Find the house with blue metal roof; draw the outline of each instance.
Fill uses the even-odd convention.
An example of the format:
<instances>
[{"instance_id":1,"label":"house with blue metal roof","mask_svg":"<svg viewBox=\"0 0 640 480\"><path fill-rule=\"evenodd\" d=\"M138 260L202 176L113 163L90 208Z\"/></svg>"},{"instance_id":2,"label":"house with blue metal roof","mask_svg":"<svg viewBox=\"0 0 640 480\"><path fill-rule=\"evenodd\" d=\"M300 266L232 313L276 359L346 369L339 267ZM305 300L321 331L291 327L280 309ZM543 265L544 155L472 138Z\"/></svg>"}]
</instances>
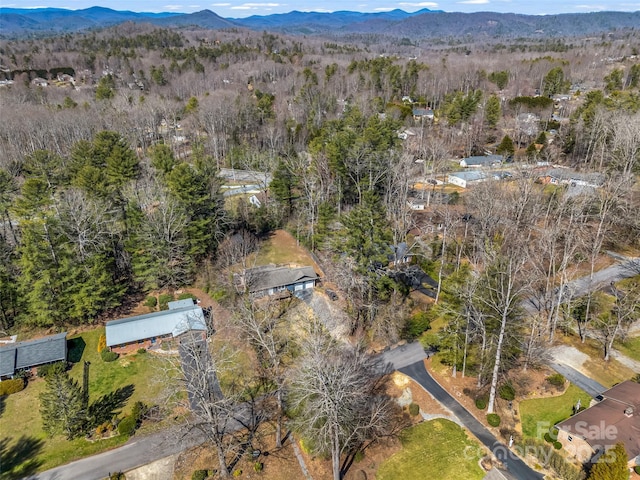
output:
<instances>
[{"instance_id":1,"label":"house with blue metal roof","mask_svg":"<svg viewBox=\"0 0 640 480\"><path fill-rule=\"evenodd\" d=\"M159 343L163 340L176 338L189 331L200 331L205 336L207 329L207 325L203 310L200 306L196 305L190 300L170 302L168 310L115 320L106 322L106 346L113 350L121 349L131 345L136 345L140 348L148 348Z\"/></svg>"},{"instance_id":2,"label":"house with blue metal roof","mask_svg":"<svg viewBox=\"0 0 640 480\"><path fill-rule=\"evenodd\" d=\"M12 378L18 371L30 369L41 365L67 360L67 342L66 340L67 332L31 340L7 344L0 346L0 379Z\"/></svg>"}]
</instances>

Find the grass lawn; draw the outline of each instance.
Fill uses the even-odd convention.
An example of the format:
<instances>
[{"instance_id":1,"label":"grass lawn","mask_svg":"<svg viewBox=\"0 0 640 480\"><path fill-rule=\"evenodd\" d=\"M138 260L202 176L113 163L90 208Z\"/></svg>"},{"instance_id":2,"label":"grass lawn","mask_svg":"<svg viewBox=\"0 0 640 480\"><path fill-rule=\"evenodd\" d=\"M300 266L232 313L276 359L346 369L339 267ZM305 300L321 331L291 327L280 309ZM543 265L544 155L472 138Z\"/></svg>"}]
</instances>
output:
<instances>
[{"instance_id":1,"label":"grass lawn","mask_svg":"<svg viewBox=\"0 0 640 480\"><path fill-rule=\"evenodd\" d=\"M257 266L273 264L295 264L305 266L315 266L314 262L304 247L298 245L294 237L284 230L278 230L270 235L268 239L261 243L255 262Z\"/></svg>"},{"instance_id":2,"label":"grass lawn","mask_svg":"<svg viewBox=\"0 0 640 480\"><path fill-rule=\"evenodd\" d=\"M564 394L558 396L545 398L524 400L519 405L522 422L522 429L524 436L531 437L535 437L544 435L550 427L559 422L564 420L572 415L573 409L579 398L583 407L588 407L591 397L585 392L576 386L571 384Z\"/></svg>"},{"instance_id":3,"label":"grass lawn","mask_svg":"<svg viewBox=\"0 0 640 480\"><path fill-rule=\"evenodd\" d=\"M30 381L26 389L21 392L3 398L3 408L0 408L0 430L2 438L8 443L0 446L3 462L1 479L6 480L17 479L32 473L48 469L113 447L123 443L128 439L119 436L92 443L82 438L68 441L62 436L48 437L42 429L42 420L39 412L40 404L38 396L45 388L45 379L35 378ZM96 349L100 335L104 332L104 328L98 328L69 339L69 359L75 362L69 374L82 385L83 361L90 361L90 403L105 394L128 385L134 385L134 391L122 412L127 413L135 401L140 400L151 404L162 389L162 384L153 380L159 378L159 368L161 361L150 354L130 354L110 363L104 363Z\"/></svg>"},{"instance_id":4,"label":"grass lawn","mask_svg":"<svg viewBox=\"0 0 640 480\"><path fill-rule=\"evenodd\" d=\"M432 478L440 480L458 480L462 478L466 480L479 480L483 478L484 473L477 463L484 454L485 450L477 441L470 439L466 432L456 424L448 420L442 419L436 419L421 423L405 430L401 435L403 449L383 463L376 473L377 480L420 480Z\"/></svg>"},{"instance_id":5,"label":"grass lawn","mask_svg":"<svg viewBox=\"0 0 640 480\"><path fill-rule=\"evenodd\" d=\"M624 342L616 342L615 348L625 355L638 361L640 361L640 336L633 338L629 338Z\"/></svg>"}]
</instances>

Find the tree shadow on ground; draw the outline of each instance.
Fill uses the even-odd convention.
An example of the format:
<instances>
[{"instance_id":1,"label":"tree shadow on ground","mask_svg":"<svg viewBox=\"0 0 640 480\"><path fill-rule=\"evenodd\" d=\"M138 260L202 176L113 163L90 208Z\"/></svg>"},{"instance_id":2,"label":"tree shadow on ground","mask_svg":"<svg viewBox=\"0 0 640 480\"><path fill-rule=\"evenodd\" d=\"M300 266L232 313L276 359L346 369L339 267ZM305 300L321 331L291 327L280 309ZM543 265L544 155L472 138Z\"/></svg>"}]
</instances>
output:
<instances>
[{"instance_id":1,"label":"tree shadow on ground","mask_svg":"<svg viewBox=\"0 0 640 480\"><path fill-rule=\"evenodd\" d=\"M86 344L82 337L77 337L67 341L67 349L68 353L67 357L68 361L73 363L77 363L81 361L82 357Z\"/></svg>"},{"instance_id":2,"label":"tree shadow on ground","mask_svg":"<svg viewBox=\"0 0 640 480\"><path fill-rule=\"evenodd\" d=\"M5 409L6 401L6 396L0 396L0 418L3 414Z\"/></svg>"},{"instance_id":3,"label":"tree shadow on ground","mask_svg":"<svg viewBox=\"0 0 640 480\"><path fill-rule=\"evenodd\" d=\"M42 461L36 458L44 445L44 441L32 437L28 437L23 435L17 439L15 443L9 445L10 438L4 438L0 440L0 457L2 460L2 467L0 473L0 480L15 480L27 477L34 474L42 464Z\"/></svg>"},{"instance_id":4,"label":"tree shadow on ground","mask_svg":"<svg viewBox=\"0 0 640 480\"><path fill-rule=\"evenodd\" d=\"M133 394L135 390L135 386L131 384L120 388L99 398L88 407L88 417L92 426L97 426L111 420L114 416L118 415L129 399Z\"/></svg>"}]
</instances>

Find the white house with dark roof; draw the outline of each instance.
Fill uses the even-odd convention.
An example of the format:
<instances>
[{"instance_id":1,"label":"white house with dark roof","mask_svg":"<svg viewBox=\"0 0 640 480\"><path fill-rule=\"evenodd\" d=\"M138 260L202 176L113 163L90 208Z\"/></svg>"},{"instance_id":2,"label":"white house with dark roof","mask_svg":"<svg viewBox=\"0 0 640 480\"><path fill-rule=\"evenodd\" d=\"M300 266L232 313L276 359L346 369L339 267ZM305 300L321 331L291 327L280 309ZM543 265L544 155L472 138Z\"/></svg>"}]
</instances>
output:
<instances>
[{"instance_id":1,"label":"white house with dark roof","mask_svg":"<svg viewBox=\"0 0 640 480\"><path fill-rule=\"evenodd\" d=\"M280 293L301 291L313 288L318 280L318 276L312 267L308 266L302 267L285 267L265 266L248 269L240 280L240 285L248 290L249 293L254 296L275 295Z\"/></svg>"},{"instance_id":2,"label":"white house with dark roof","mask_svg":"<svg viewBox=\"0 0 640 480\"><path fill-rule=\"evenodd\" d=\"M0 379L12 378L18 371L28 369L42 365L67 360L67 342L66 340L67 332L58 334L48 336L37 339L7 344L0 346Z\"/></svg>"},{"instance_id":3,"label":"white house with dark roof","mask_svg":"<svg viewBox=\"0 0 640 480\"><path fill-rule=\"evenodd\" d=\"M168 310L115 320L106 322L106 346L113 350L122 349L134 344L140 348L147 348L161 342L162 340L175 338L189 331L200 331L204 335L208 332L203 310L200 306L194 305L192 299L182 301L170 302Z\"/></svg>"},{"instance_id":4,"label":"white house with dark roof","mask_svg":"<svg viewBox=\"0 0 640 480\"><path fill-rule=\"evenodd\" d=\"M460 161L460 166L466 168L488 168L498 166L502 164L504 159L501 155L487 155L485 156L472 156L464 158Z\"/></svg>"},{"instance_id":5,"label":"white house with dark roof","mask_svg":"<svg viewBox=\"0 0 640 480\"><path fill-rule=\"evenodd\" d=\"M473 170L475 171L469 171L457 172L448 174L447 179L448 183L458 186L462 188L466 188L475 183L478 183L489 180L491 176L484 172Z\"/></svg>"}]
</instances>

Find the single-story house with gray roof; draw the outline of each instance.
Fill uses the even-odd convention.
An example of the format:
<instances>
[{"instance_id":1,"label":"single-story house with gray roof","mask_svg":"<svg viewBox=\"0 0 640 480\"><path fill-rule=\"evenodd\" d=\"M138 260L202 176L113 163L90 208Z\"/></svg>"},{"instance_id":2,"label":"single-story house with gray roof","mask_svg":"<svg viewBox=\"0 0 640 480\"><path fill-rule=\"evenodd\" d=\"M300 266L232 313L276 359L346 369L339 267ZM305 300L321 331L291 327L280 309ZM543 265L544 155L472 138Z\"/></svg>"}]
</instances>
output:
<instances>
[{"instance_id":1,"label":"single-story house with gray roof","mask_svg":"<svg viewBox=\"0 0 640 480\"><path fill-rule=\"evenodd\" d=\"M462 188L467 188L470 184L483 182L491 178L488 174L480 171L464 171L462 172L457 172L448 174L447 179L448 183L458 186Z\"/></svg>"},{"instance_id":2,"label":"single-story house with gray roof","mask_svg":"<svg viewBox=\"0 0 640 480\"><path fill-rule=\"evenodd\" d=\"M173 307L168 310L115 320L106 322L106 346L113 350L121 349L131 345L136 345L142 348L147 348L164 339L169 339L177 337L189 331L200 331L206 333L207 327L203 311L200 306L194 305L190 299L191 305L180 306L183 302L171 302Z\"/></svg>"},{"instance_id":3,"label":"single-story house with gray roof","mask_svg":"<svg viewBox=\"0 0 640 480\"><path fill-rule=\"evenodd\" d=\"M246 271L244 277L244 284L251 295L256 296L273 295L287 291L291 292L312 289L318 280L318 276L312 267L308 266L295 268L285 267L266 266L264 267L257 267Z\"/></svg>"},{"instance_id":4,"label":"single-story house with gray roof","mask_svg":"<svg viewBox=\"0 0 640 480\"><path fill-rule=\"evenodd\" d=\"M7 344L0 347L0 379L12 378L18 371L32 368L38 366L59 361L66 361L67 357L67 342L66 340L67 332L48 336L37 339Z\"/></svg>"},{"instance_id":5,"label":"single-story house with gray roof","mask_svg":"<svg viewBox=\"0 0 640 480\"><path fill-rule=\"evenodd\" d=\"M489 155L485 156L474 156L463 158L460 162L460 166L467 168L471 167L474 168L486 168L491 167L498 166L502 164L504 159L501 155Z\"/></svg>"}]
</instances>

